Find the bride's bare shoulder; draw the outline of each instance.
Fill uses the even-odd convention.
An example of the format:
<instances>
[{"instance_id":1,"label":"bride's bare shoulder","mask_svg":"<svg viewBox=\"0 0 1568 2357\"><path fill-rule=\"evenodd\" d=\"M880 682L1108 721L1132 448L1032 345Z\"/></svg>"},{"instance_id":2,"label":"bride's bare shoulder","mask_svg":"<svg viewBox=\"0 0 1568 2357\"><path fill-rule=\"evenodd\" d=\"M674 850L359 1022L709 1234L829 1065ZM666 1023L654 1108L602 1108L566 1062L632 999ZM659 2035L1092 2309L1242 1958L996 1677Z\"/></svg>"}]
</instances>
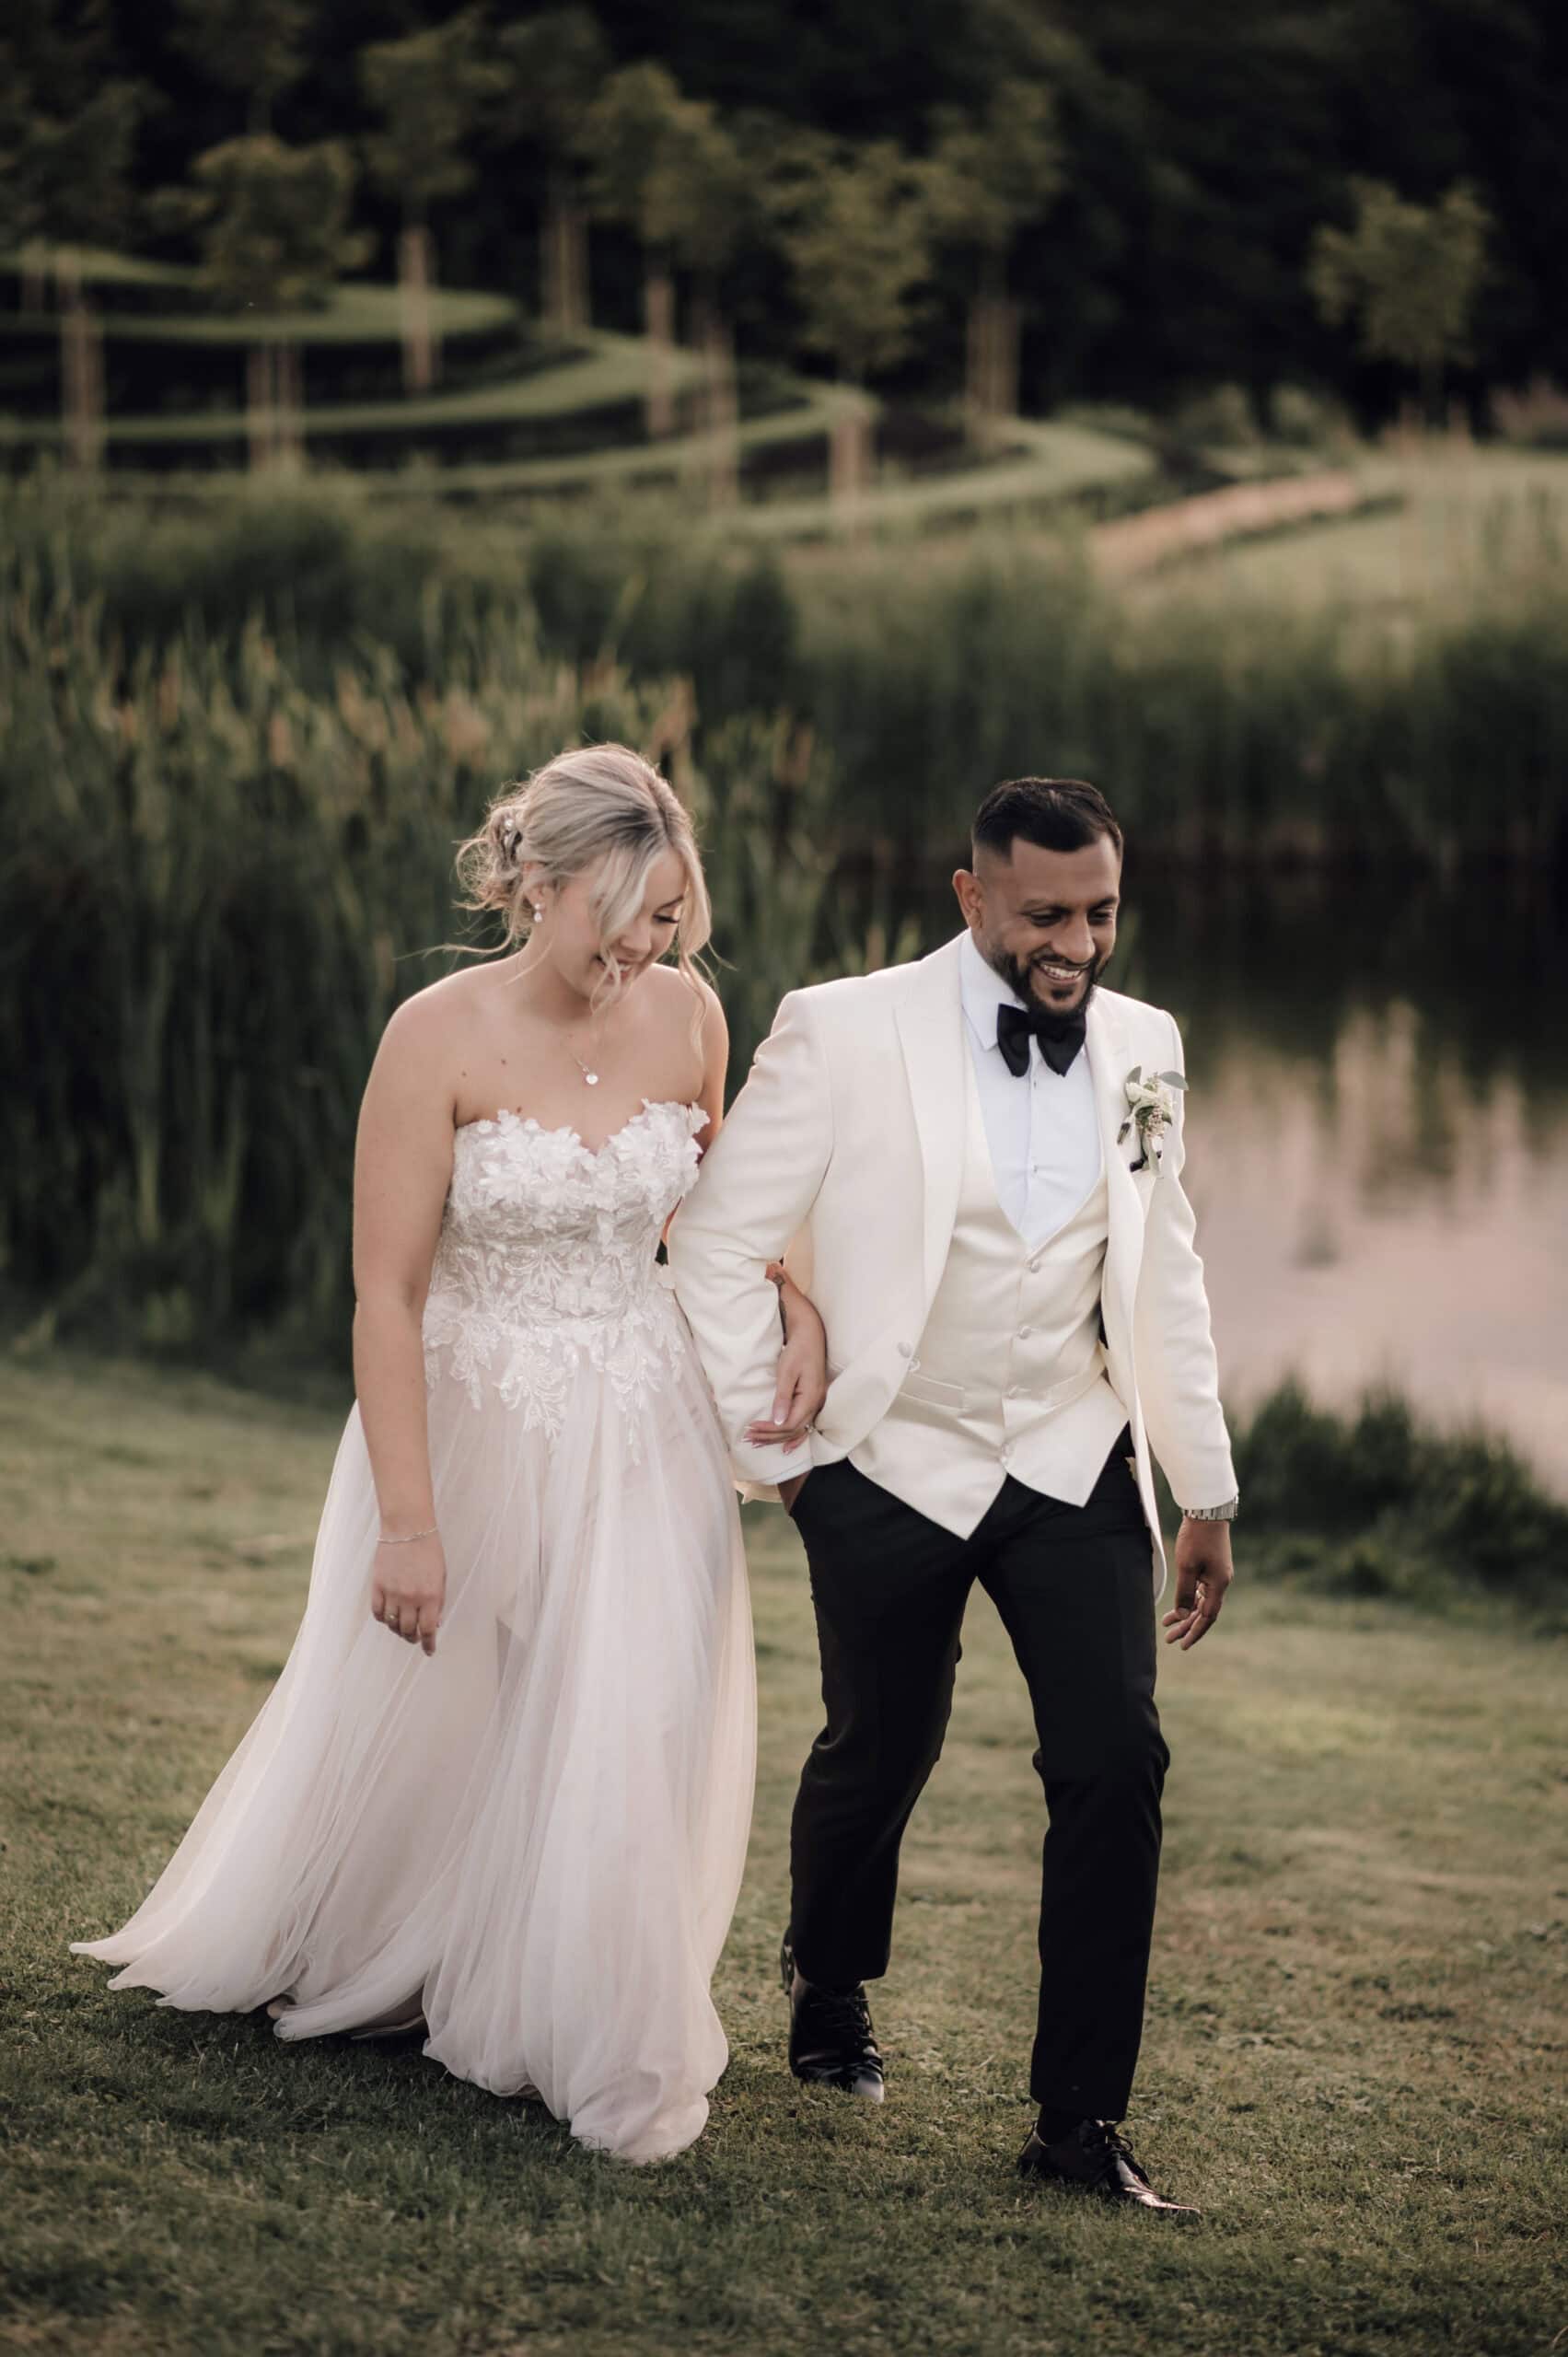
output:
<instances>
[{"instance_id":1,"label":"bride's bare shoulder","mask_svg":"<svg viewBox=\"0 0 1568 2357\"><path fill-rule=\"evenodd\" d=\"M501 976L501 960L462 967L408 996L394 1011L385 1027L379 1053L381 1060L401 1061L404 1057L427 1058L442 1048L470 1039L490 1013Z\"/></svg>"},{"instance_id":2,"label":"bride's bare shoulder","mask_svg":"<svg viewBox=\"0 0 1568 2357\"><path fill-rule=\"evenodd\" d=\"M690 1029L695 1007L700 1004L704 1034L714 1020L722 1025L724 1018L721 1002L712 985L700 976L695 977L695 987L677 967L660 964L649 968L643 981L650 993L650 1003L662 1020Z\"/></svg>"}]
</instances>

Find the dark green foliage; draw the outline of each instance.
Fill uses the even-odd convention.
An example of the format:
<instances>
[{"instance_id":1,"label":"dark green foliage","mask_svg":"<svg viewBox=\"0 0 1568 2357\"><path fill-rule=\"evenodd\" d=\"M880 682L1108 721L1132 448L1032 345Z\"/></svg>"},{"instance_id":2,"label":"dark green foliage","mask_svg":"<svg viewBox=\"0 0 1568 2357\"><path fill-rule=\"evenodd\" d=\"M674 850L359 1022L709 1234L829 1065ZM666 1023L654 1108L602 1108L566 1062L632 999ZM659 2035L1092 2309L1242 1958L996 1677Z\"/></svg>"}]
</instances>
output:
<instances>
[{"instance_id":1,"label":"dark green foliage","mask_svg":"<svg viewBox=\"0 0 1568 2357\"><path fill-rule=\"evenodd\" d=\"M11 1078L0 1108L0 1283L65 1326L185 1347L269 1328L340 1348L346 1329L348 1176L356 1103L380 1028L397 999L444 970L431 952L452 937L451 853L500 784L581 735L657 744L697 804L710 860L737 1082L784 989L911 950L908 923L958 852L977 797L999 776L1050 765L1104 782L1145 861L1393 854L1443 867L1465 852L1542 856L1562 838L1568 769L1568 619L1550 596L1417 627L1406 646L1376 625L1257 610L1121 607L1069 552L910 568L900 554L832 575L594 513L533 532L360 501L348 486L316 485L181 516L34 490L7 500L0 572L0 1051ZM1458 1506L1421 1543L1508 1585L1529 1584L1513 1555L1494 1565L1484 1505Z\"/></svg>"},{"instance_id":2,"label":"dark green foliage","mask_svg":"<svg viewBox=\"0 0 1568 2357\"><path fill-rule=\"evenodd\" d=\"M1505 1443L1481 1432L1443 1433L1418 1422L1408 1401L1389 1393L1372 1393L1348 1415L1317 1406L1294 1381L1275 1391L1241 1427L1236 1446L1249 1540L1262 1538L1269 1567L1347 1595L1402 1596L1430 1604L1451 1600L1454 1590L1479 1586L1568 1620L1568 1507L1550 1496Z\"/></svg>"},{"instance_id":3,"label":"dark green foliage","mask_svg":"<svg viewBox=\"0 0 1568 2357\"><path fill-rule=\"evenodd\" d=\"M1023 383L1029 402L1104 394L1165 409L1191 389L1244 375L1254 392L1282 382L1329 384L1369 412L1387 412L1399 388L1395 370L1360 358L1353 334L1317 319L1304 268L1318 227L1350 220L1352 178L1382 180L1415 203L1431 204L1458 179L1472 181L1498 228L1473 340L1480 380L1522 383L1536 371L1568 379L1568 319L1558 295L1568 215L1562 173L1568 34L1553 0L1422 8L1412 0L1372 0L1333 11L1270 0L1249 9L1143 0L1066 0L1057 8L975 0L956 40L950 7L879 5L812 13L721 0L660 9L645 0L606 0L594 11L608 53L600 83L617 67L649 62L667 67L688 98L710 102L749 156L796 126L929 154L943 107L981 121L1011 92L1033 90L1052 106L1062 183L1020 217L1011 283L1023 302ZM292 142L365 138L374 128L357 64L366 41L412 38L453 17L452 0L411 0L395 12L317 8L299 79L268 70L268 25L253 26L249 90L261 110L275 93L278 133ZM182 179L201 148L234 132L236 106L178 55L167 10L117 3L113 69L158 93L137 158L145 187ZM539 226L535 179L518 203L516 122L505 122L470 190L443 203L441 247L453 282L532 287ZM738 289L745 349L777 358L796 352L800 321L776 256L762 257ZM956 388L963 377L965 278L951 269L920 337L922 378ZM640 290L632 240L600 232L593 257L595 310L602 324L635 327ZM540 106L512 110L563 152L554 91Z\"/></svg>"}]
</instances>

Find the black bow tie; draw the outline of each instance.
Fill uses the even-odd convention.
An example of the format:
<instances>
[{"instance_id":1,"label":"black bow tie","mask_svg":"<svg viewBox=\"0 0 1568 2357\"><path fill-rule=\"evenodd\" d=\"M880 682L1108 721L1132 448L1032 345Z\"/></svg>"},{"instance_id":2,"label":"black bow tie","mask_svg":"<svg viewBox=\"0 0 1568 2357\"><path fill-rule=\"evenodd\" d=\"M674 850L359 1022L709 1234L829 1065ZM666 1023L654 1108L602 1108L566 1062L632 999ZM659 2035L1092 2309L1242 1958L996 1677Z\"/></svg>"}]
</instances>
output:
<instances>
[{"instance_id":1,"label":"black bow tie","mask_svg":"<svg viewBox=\"0 0 1568 2357\"><path fill-rule=\"evenodd\" d=\"M1040 1010L1030 1011L1010 1004L1001 1004L997 1013L997 1044L1012 1075L1022 1078L1028 1069L1030 1036L1039 1040L1042 1057L1057 1074L1065 1074L1086 1040L1086 1018L1084 1009L1062 1016Z\"/></svg>"}]
</instances>

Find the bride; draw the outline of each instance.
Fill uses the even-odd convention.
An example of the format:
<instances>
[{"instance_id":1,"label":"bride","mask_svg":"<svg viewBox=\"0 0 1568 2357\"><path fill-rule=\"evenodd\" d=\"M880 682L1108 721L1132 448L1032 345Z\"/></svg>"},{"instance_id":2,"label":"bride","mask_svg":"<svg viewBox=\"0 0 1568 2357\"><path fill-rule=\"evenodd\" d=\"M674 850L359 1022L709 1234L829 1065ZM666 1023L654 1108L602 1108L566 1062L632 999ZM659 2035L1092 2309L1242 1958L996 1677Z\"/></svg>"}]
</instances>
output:
<instances>
[{"instance_id":1,"label":"bride","mask_svg":"<svg viewBox=\"0 0 1568 2357\"><path fill-rule=\"evenodd\" d=\"M358 1136L354 1203L355 1395L323 1510L305 1617L283 1675L150 1895L121 1933L76 1950L122 1968L114 1987L151 1987L180 2008L242 2012L270 2003L280 2038L425 2027L427 2056L490 2091L537 2096L584 2143L636 2162L674 2154L699 2135L728 2049L708 1992L744 1865L755 1765L749 1604L727 1450L691 1338L655 1254L721 1118L727 1041L718 1002L691 963L709 936L709 902L688 817L667 783L634 752L609 744L564 753L502 797L459 858L473 905L501 913L508 951L419 993L390 1019L367 1086ZM785 1341L772 1424L753 1436L799 1439L825 1387L821 1323L779 1271Z\"/></svg>"}]
</instances>

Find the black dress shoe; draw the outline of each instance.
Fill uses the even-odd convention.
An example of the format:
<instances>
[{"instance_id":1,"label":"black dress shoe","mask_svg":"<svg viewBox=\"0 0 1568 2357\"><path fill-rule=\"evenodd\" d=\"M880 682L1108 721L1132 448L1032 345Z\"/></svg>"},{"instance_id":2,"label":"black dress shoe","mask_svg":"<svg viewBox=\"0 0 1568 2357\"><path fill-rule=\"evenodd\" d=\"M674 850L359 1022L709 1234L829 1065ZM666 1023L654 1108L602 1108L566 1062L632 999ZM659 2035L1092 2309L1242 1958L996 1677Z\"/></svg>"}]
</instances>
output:
<instances>
[{"instance_id":1,"label":"black dress shoe","mask_svg":"<svg viewBox=\"0 0 1568 2357\"><path fill-rule=\"evenodd\" d=\"M1170 2201L1156 2194L1124 2138L1112 2124L1086 2118L1057 2142L1046 2142L1032 2130L1019 2156L1018 2167L1025 2176L1073 2186L1115 2203L1185 2217L1200 2217L1198 2209Z\"/></svg>"},{"instance_id":2,"label":"black dress shoe","mask_svg":"<svg viewBox=\"0 0 1568 2357\"><path fill-rule=\"evenodd\" d=\"M832 2086L873 2103L881 2103L885 2094L883 2064L875 2039L864 1984L846 1989L830 1989L809 1983L796 1971L791 1942L786 1935L780 1951L781 1980L792 2007L788 2054L791 2072L802 2081Z\"/></svg>"}]
</instances>

